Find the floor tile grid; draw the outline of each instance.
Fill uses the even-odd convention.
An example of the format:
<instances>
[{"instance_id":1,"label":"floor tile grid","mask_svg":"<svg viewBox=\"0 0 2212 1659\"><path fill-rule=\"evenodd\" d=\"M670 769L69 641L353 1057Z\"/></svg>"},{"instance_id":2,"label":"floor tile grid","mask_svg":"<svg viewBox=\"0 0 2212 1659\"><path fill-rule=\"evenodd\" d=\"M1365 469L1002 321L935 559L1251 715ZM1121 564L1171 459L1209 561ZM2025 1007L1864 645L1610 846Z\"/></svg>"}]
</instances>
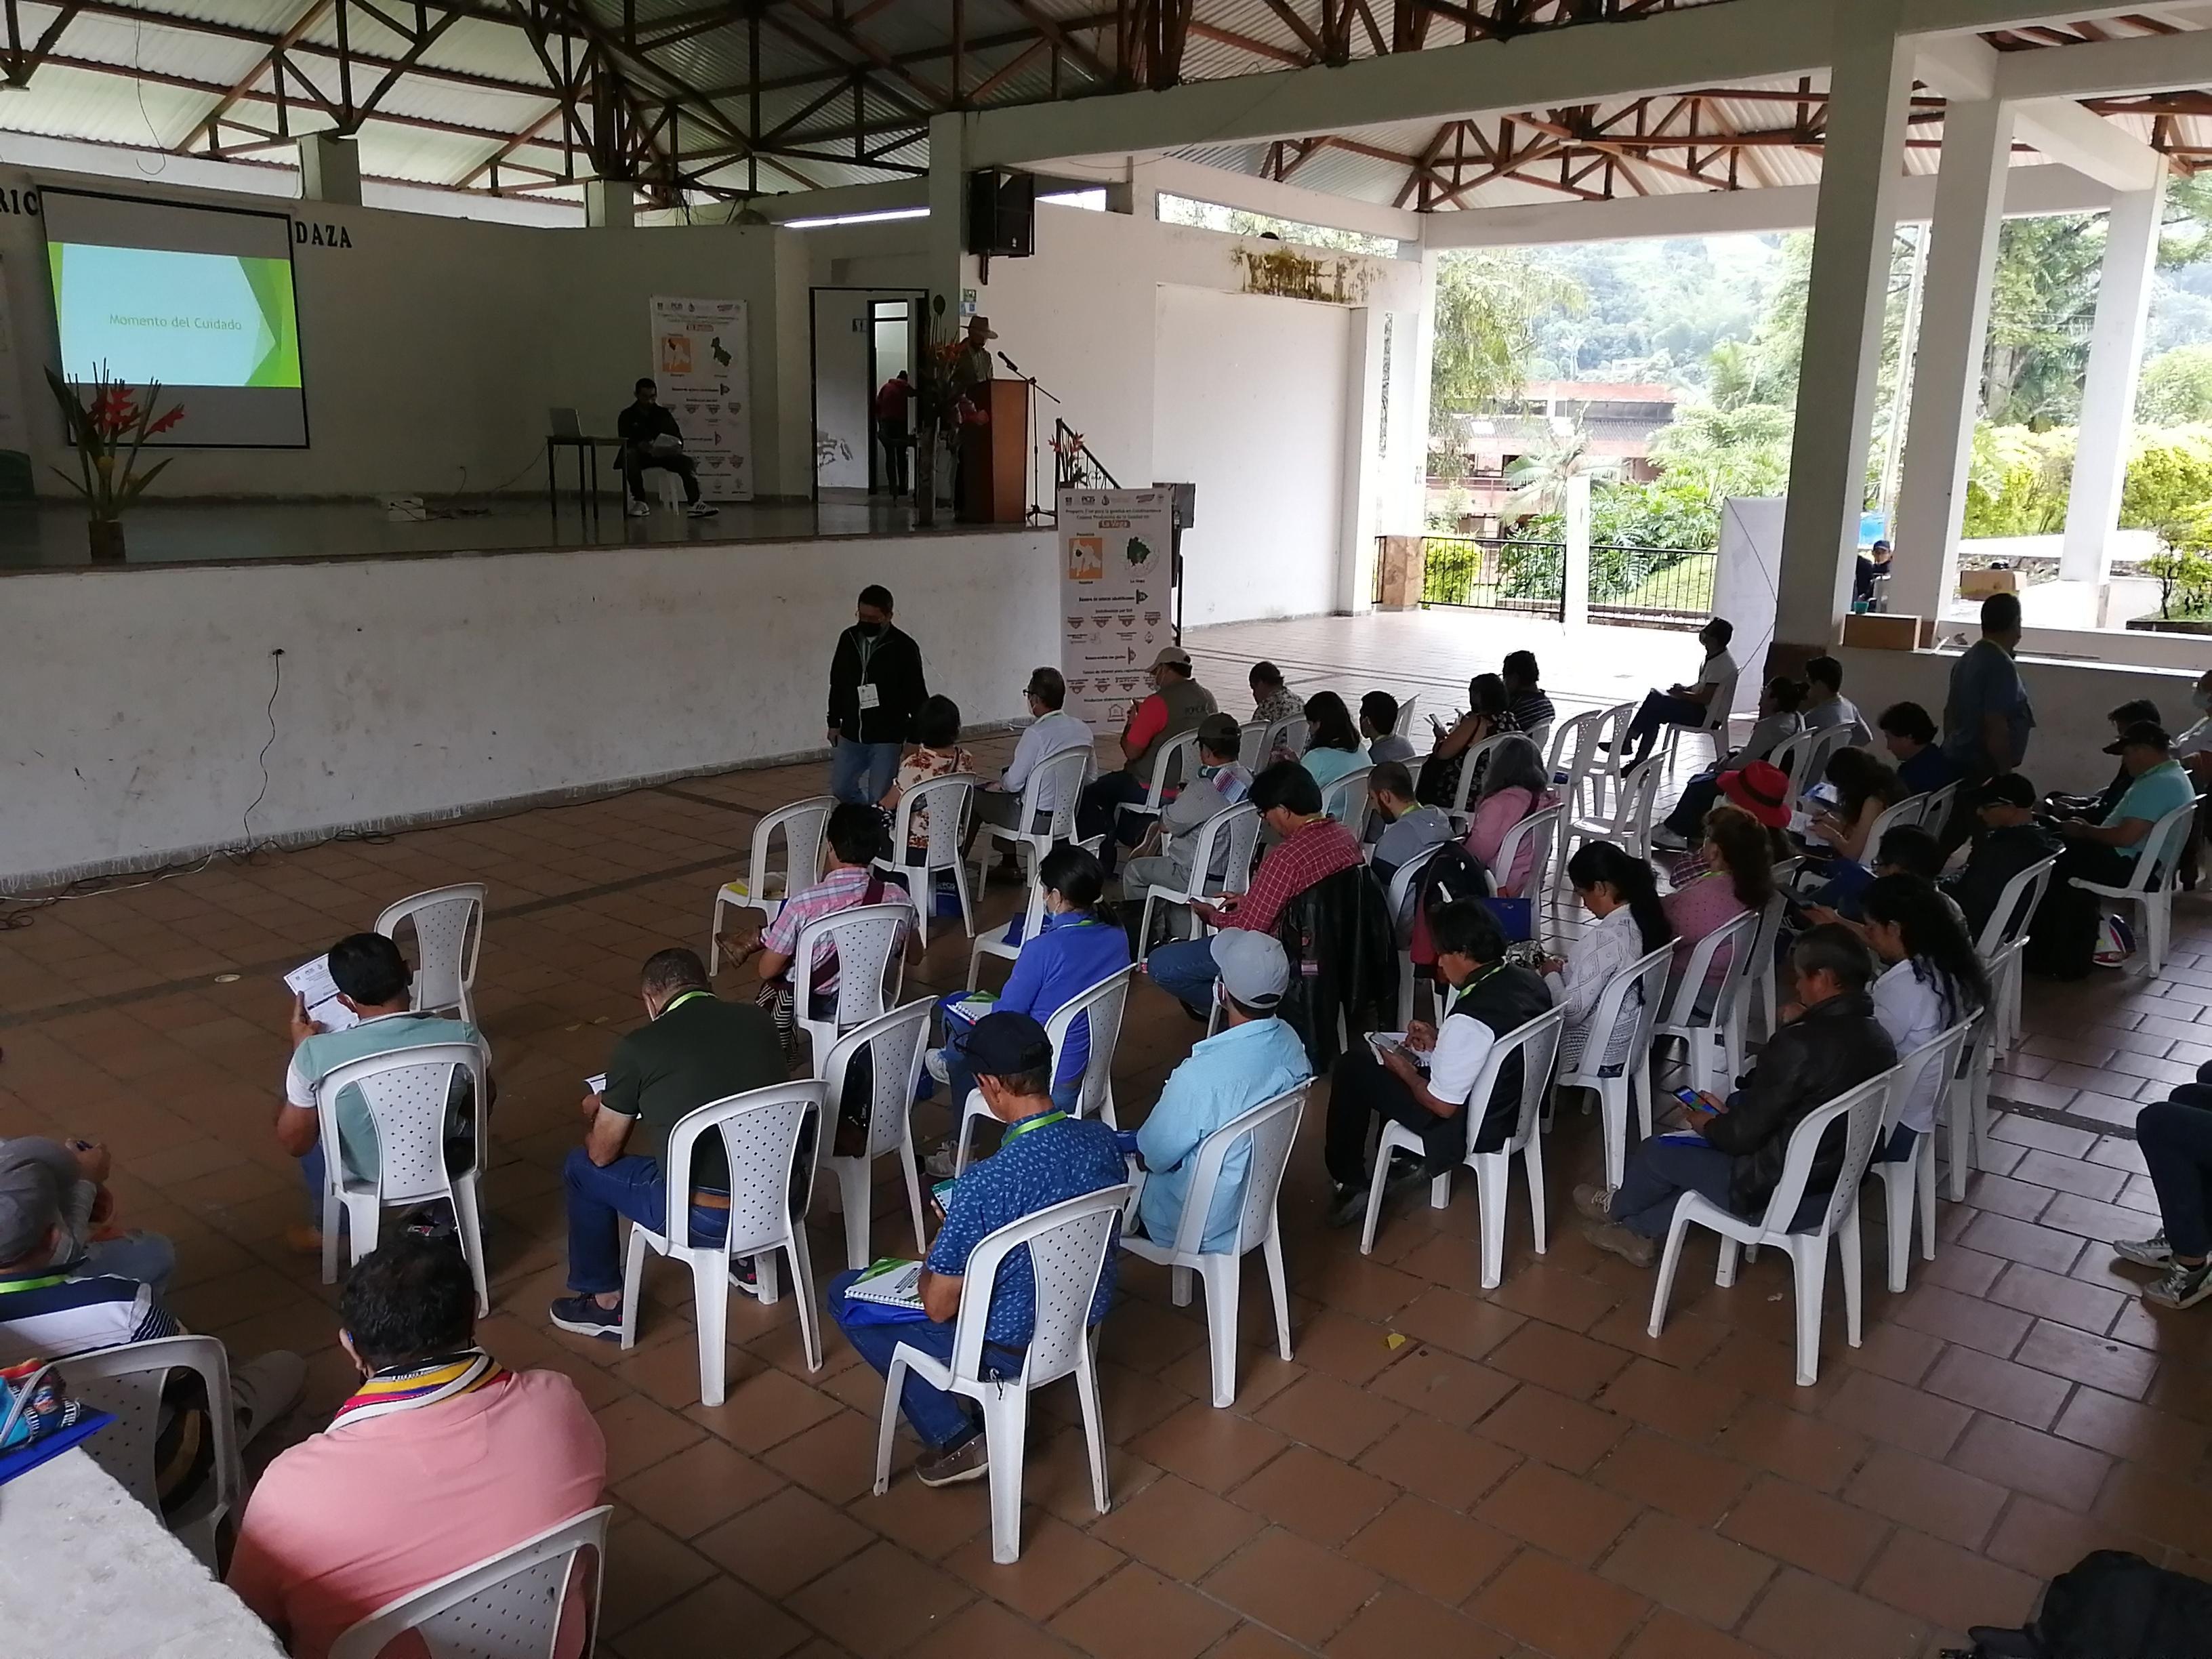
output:
<instances>
[{"instance_id":1,"label":"floor tile grid","mask_svg":"<svg viewBox=\"0 0 2212 1659\"><path fill-rule=\"evenodd\" d=\"M1322 1196L1313 1148L1303 1147L1285 1197L1297 1358L1268 1357L1258 1283L1246 1297L1242 1394L1231 1413L1206 1407L1202 1325L1149 1269L1131 1268L1103 1354L1117 1509L1095 1517L1066 1401L1042 1401L1023 1566L988 1567L981 1492L864 1492L876 1381L835 1342L825 1374L806 1376L786 1310L737 1309L731 1401L701 1408L684 1286L656 1275L641 1346L628 1356L549 1332L540 1311L561 1278L556 1161L571 1140L575 1092L635 1007L627 984L645 948L698 933L712 878L693 874L518 916L495 916L480 981L503 1085L492 1186L497 1309L486 1335L512 1363L557 1364L577 1377L609 1429L622 1518L610 1571L609 1633L618 1653L665 1652L744 1626L763 1651L934 1652L981 1638L1009 1651L1307 1651L1358 1652L1450 1634L1474 1651L1616 1652L1747 1651L1921 1651L1965 1619L1994 1618L2091 1540L2125 1540L2177 1565L2212 1556L2201 1516L2212 1411L2190 1318L2149 1320L2094 1243L2145 1203L2128 1142L2012 1115L1999 1121L2003 1164L1944 1216L1944 1247L1904 1298L1870 1294L1867 1346L1851 1353L1829 1332L1819 1389L1790 1386L1780 1270L1762 1262L1730 1293L1704 1289L1711 1257L1692 1255L1663 1338L1643 1336L1647 1279L1562 1237L1564 1184L1595 1164L1590 1124L1566 1117L1553 1143L1553 1249L1530 1256L1523 1210L1509 1224L1509 1281L1486 1297L1474 1280L1471 1197L1389 1215L1372 1260L1316 1225ZM281 1340L314 1354L314 1413L343 1392L325 1290L275 1238L300 1204L293 1172L266 1134L283 1052L266 982L208 981L128 1003L15 1022L0 1068L4 1126L100 1133L116 1142L129 1213L180 1238L179 1314L245 1351ZM372 848L339 845L54 908L0 939L0 963L46 933L40 973L154 928L258 908L274 937L255 961L297 960L398 894L493 860L548 876L546 848L583 846L579 891L627 874L558 819L579 807ZM2027 1060L2099 1066L2029 1050L2093 1030L2176 1052L2167 990L2100 982L2031 1010ZM1194 1030L1149 991L1133 1006L1116 1091L1136 1117ZM592 832L631 849L664 807L640 796L605 806ZM717 780L766 806L817 786L817 770ZM964 973L965 940L941 935L918 978L950 986ZM2184 911L2185 969L2212 952L2201 908ZM817 1260L836 1260L836 1218L817 1214ZM743 818L721 848L741 858Z\"/></svg>"}]
</instances>

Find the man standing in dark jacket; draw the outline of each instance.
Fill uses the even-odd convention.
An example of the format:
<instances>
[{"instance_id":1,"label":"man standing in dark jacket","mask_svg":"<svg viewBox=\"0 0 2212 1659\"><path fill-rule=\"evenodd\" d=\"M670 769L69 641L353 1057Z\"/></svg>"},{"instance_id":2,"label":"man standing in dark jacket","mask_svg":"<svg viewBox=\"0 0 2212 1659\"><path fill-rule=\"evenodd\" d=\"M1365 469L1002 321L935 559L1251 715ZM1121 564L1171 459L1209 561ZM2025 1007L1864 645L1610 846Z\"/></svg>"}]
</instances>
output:
<instances>
[{"instance_id":1,"label":"man standing in dark jacket","mask_svg":"<svg viewBox=\"0 0 2212 1659\"><path fill-rule=\"evenodd\" d=\"M858 595L855 625L840 634L830 665L828 702L828 738L832 746L830 791L839 800L867 805L879 801L893 783L904 744L912 738L915 721L928 695L921 657L915 641L892 625L893 596L884 586L871 584Z\"/></svg>"},{"instance_id":2,"label":"man standing in dark jacket","mask_svg":"<svg viewBox=\"0 0 2212 1659\"><path fill-rule=\"evenodd\" d=\"M1829 923L1807 931L1790 957L1801 1010L1770 1040L1735 1092L1723 1103L1705 1095L1705 1109L1689 1112L1695 1139L1654 1136L1632 1149L1621 1187L1609 1194L1586 1185L1575 1190L1590 1242L1639 1266L1653 1265L1681 1194L1692 1191L1741 1218L1761 1214L1780 1180L1791 1134L1802 1120L1838 1096L1895 1066L1895 1048L1875 1018L1869 990L1878 967L1869 948L1849 928ZM1847 1126L1838 1121L1823 1133L1794 1225L1814 1225L1834 1189L1844 1161Z\"/></svg>"},{"instance_id":3,"label":"man standing in dark jacket","mask_svg":"<svg viewBox=\"0 0 2212 1659\"><path fill-rule=\"evenodd\" d=\"M1959 873L1943 879L1940 886L1960 906L1970 937L1978 940L2008 884L2022 872L2061 853L2063 844L2057 835L2033 817L2037 797L2032 782L2015 772L1995 776L1971 791L1971 801L1983 830L1972 843L1966 865ZM2034 918L2029 918L2028 931L2033 935Z\"/></svg>"}]
</instances>

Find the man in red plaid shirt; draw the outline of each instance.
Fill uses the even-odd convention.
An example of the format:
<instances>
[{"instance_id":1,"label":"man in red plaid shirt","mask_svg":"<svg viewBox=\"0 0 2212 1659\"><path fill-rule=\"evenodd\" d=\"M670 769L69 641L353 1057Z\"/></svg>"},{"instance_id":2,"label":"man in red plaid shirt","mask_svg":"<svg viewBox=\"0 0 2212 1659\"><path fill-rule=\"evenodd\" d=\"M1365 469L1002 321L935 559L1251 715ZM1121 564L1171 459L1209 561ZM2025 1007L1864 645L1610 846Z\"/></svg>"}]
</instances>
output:
<instances>
[{"instance_id":1,"label":"man in red plaid shirt","mask_svg":"<svg viewBox=\"0 0 2212 1659\"><path fill-rule=\"evenodd\" d=\"M1263 823L1279 838L1262 859L1246 893L1192 905L1197 914L1216 928L1244 928L1272 935L1288 902L1326 878L1364 861L1360 842L1347 828L1322 815L1320 785L1301 763L1285 761L1267 767L1254 781L1249 799L1260 811ZM1218 979L1210 938L1168 943L1153 950L1146 959L1146 972L1155 983L1180 999L1194 1017L1204 1018Z\"/></svg>"}]
</instances>

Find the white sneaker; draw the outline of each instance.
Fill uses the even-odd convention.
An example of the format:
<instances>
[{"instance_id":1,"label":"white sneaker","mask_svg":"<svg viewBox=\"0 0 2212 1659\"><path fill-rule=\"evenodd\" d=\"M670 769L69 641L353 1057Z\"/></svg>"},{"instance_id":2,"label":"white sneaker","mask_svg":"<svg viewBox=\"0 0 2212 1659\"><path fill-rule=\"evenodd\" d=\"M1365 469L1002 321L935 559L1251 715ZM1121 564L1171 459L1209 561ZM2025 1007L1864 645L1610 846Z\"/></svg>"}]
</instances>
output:
<instances>
[{"instance_id":1,"label":"white sneaker","mask_svg":"<svg viewBox=\"0 0 2212 1659\"><path fill-rule=\"evenodd\" d=\"M302 1395L307 1369L301 1357L289 1351L270 1351L231 1371L231 1391L237 1420L236 1441L240 1449L294 1407Z\"/></svg>"},{"instance_id":2,"label":"white sneaker","mask_svg":"<svg viewBox=\"0 0 2212 1659\"><path fill-rule=\"evenodd\" d=\"M938 1085L950 1086L949 1069L943 1049L929 1049L925 1054L925 1067L928 1074Z\"/></svg>"},{"instance_id":3,"label":"white sneaker","mask_svg":"<svg viewBox=\"0 0 2212 1659\"><path fill-rule=\"evenodd\" d=\"M687 516L693 519L702 519L719 515L719 508L715 506L702 501L690 504L687 510Z\"/></svg>"},{"instance_id":4,"label":"white sneaker","mask_svg":"<svg viewBox=\"0 0 2212 1659\"><path fill-rule=\"evenodd\" d=\"M2166 1267L2172 1262L2173 1255L2165 1231L2161 1229L2147 1239L2115 1241L2112 1245L2113 1252L2124 1261L2149 1267Z\"/></svg>"},{"instance_id":5,"label":"white sneaker","mask_svg":"<svg viewBox=\"0 0 2212 1659\"><path fill-rule=\"evenodd\" d=\"M628 517L635 518L650 515L653 509L650 504L643 501L632 501L628 505L626 510Z\"/></svg>"}]
</instances>

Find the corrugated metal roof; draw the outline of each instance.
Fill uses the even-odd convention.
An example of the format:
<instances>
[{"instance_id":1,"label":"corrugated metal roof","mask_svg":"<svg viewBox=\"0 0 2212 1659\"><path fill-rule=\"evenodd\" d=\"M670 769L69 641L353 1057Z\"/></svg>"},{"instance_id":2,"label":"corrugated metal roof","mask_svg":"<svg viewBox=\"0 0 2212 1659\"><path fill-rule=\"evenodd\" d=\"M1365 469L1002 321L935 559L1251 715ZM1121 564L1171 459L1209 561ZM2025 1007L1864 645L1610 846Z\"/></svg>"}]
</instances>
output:
<instances>
[{"instance_id":1,"label":"corrugated metal roof","mask_svg":"<svg viewBox=\"0 0 2212 1659\"><path fill-rule=\"evenodd\" d=\"M700 17L699 0L578 0L616 51L622 76L650 108L674 93L687 95L674 132L687 164L724 187L744 188L747 167L730 153L757 112L775 149L804 152L760 164L759 186L772 190L882 180L927 165L926 111L912 106L952 90L951 7L943 0L909 0L872 11L856 30L824 3L766 9L753 29L741 15L680 38L663 38ZM253 89L232 109L234 122L274 129L267 48L322 0L112 0L145 15L76 14L27 90L0 100L0 129L172 149L191 139L222 90L246 81ZM474 15L453 21L391 85L360 134L365 172L445 185L469 180L503 140L542 124L552 106L546 70L521 27ZM1097 26L1105 0L963 0L959 93L993 106L1080 94L1097 84L1081 58L1113 59L1113 28ZM1271 73L1309 50L1304 33L1270 0L1197 0L1181 73L1194 81ZM1371 203L1394 203L1405 192L1410 160L1429 149L1440 124L1419 119L1356 129L1312 151L1293 171L1297 185ZM1698 191L1729 180L1729 158L1700 152L1698 179L1682 176L1686 154L1671 149L1601 167L1583 183L1655 195ZM1699 110L1706 132L1792 134L1796 101L1754 95L1796 92L1794 79L1729 88ZM365 99L410 48L407 6L386 9L397 28L356 5L345 14L350 47L380 61L356 63L353 94ZM1817 149L1780 141L1737 150L1734 181L1742 187L1812 184L1820 176ZM295 70L337 99L337 14L331 9L302 27ZM1438 210L1565 199L1555 184L1502 176L1471 185ZM1267 163L1268 145L1225 143L1176 153L1231 171L1257 175ZM560 167L562 132L557 122L513 150L509 165ZM856 107L848 92L823 100L844 77L866 74L862 145L898 147L867 160L853 155ZM2212 117L2165 117L2165 137L2183 149L2212 145ZM58 14L51 0L22 0L22 33L32 40ZM1043 18L1073 45L1066 53L1028 50ZM328 124L310 98L291 98L293 131ZM2153 137L2152 116L2125 112L2107 118L2136 138ZM1348 48L1354 58L1371 56L1376 45L1357 11ZM1909 147L1905 165L1917 173L1934 171L1936 151ZM1456 41L1462 31L1439 18L1429 28L1431 46ZM245 127L226 121L226 144L251 143ZM2198 27L2190 12L2159 11L2178 27ZM1601 122L1633 100L1612 100L1595 110ZM131 79L131 75L167 76L188 86Z\"/></svg>"}]
</instances>

